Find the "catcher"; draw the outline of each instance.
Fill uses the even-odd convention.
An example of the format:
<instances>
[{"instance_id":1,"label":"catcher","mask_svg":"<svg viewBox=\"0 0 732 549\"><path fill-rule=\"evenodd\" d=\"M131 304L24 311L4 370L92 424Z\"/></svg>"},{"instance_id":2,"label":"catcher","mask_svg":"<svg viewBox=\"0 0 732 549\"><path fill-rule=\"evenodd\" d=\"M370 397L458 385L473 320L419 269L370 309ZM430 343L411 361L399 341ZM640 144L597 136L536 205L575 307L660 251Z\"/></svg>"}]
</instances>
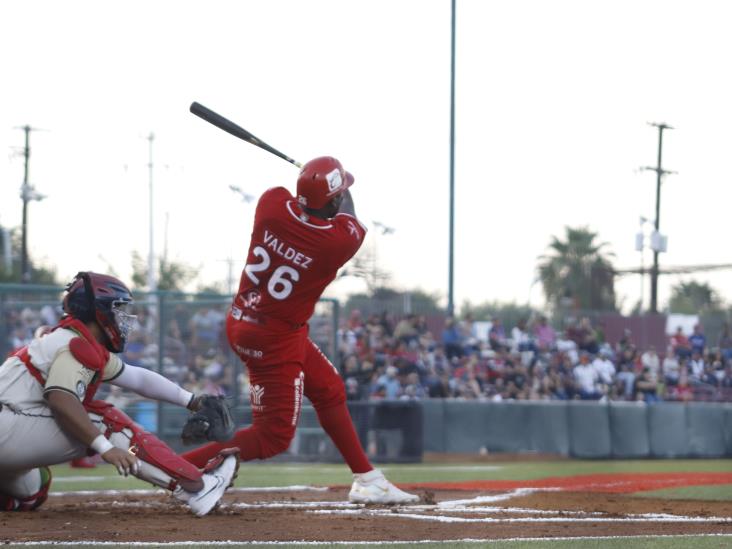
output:
<instances>
[{"instance_id":1,"label":"catcher","mask_svg":"<svg viewBox=\"0 0 732 549\"><path fill-rule=\"evenodd\" d=\"M124 363L115 353L123 352L134 316L128 313L133 298L127 287L115 277L89 272L80 272L68 286L63 301L64 316L56 327L40 332L30 344L14 352L0 367L0 511L24 511L37 509L47 498L52 479L49 466L96 453L105 461L115 466L121 475L132 475L168 490L198 516L205 515L215 507L235 476L239 462L236 450L219 452L199 469L178 455L154 435L145 431L120 410L103 401L93 400L101 382L108 382L148 398L180 405L192 410L216 408L226 412L219 399L203 395L197 397L156 373ZM212 435L225 437L227 433L211 430Z\"/></svg>"}]
</instances>

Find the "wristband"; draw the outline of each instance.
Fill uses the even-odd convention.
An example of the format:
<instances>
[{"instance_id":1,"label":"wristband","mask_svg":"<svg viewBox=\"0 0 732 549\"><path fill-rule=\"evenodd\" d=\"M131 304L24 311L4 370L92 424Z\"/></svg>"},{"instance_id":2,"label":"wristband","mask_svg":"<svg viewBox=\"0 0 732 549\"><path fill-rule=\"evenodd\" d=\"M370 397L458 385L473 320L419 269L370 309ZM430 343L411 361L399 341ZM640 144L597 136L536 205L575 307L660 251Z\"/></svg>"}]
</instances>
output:
<instances>
[{"instance_id":1,"label":"wristband","mask_svg":"<svg viewBox=\"0 0 732 549\"><path fill-rule=\"evenodd\" d=\"M90 447L94 450L100 455L102 455L114 447L114 445L105 438L103 434L100 434L94 439L90 445Z\"/></svg>"}]
</instances>

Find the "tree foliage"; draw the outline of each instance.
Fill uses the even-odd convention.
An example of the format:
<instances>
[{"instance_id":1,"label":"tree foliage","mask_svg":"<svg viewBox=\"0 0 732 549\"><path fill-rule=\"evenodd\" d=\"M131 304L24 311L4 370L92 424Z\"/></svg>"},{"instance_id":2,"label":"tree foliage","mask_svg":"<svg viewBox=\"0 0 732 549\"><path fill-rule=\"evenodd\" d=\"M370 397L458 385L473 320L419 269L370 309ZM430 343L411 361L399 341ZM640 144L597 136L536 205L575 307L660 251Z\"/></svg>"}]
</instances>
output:
<instances>
[{"instance_id":1,"label":"tree foliage","mask_svg":"<svg viewBox=\"0 0 732 549\"><path fill-rule=\"evenodd\" d=\"M22 248L21 235L20 231L6 230L0 224L0 283L20 283L22 280L21 252ZM30 283L34 284L49 285L61 285L57 278L57 274L55 269L51 267L43 265L33 259L29 252L28 258L28 262L30 274ZM11 259L9 269L3 258L6 244L5 238L9 238Z\"/></svg>"},{"instance_id":2,"label":"tree foliage","mask_svg":"<svg viewBox=\"0 0 732 549\"><path fill-rule=\"evenodd\" d=\"M385 312L399 316L411 312L418 314L428 314L442 312L442 308L439 304L439 299L437 295L428 293L418 289L405 291L399 291L389 288L376 288L373 292L354 294L349 296L344 306L344 314L349 314L352 310L357 309L366 315L371 314L378 314Z\"/></svg>"},{"instance_id":3,"label":"tree foliage","mask_svg":"<svg viewBox=\"0 0 732 549\"><path fill-rule=\"evenodd\" d=\"M474 320L481 321L489 321L495 317L499 318L505 326L511 327L516 325L519 320L523 319L527 320L540 313L528 305L513 303L515 302L504 303L496 301L475 304L465 301L460 310L461 316L464 318L470 315Z\"/></svg>"},{"instance_id":4,"label":"tree foliage","mask_svg":"<svg viewBox=\"0 0 732 549\"><path fill-rule=\"evenodd\" d=\"M564 239L553 236L549 245L550 253L539 257L538 272L543 288L547 303L557 310L570 308L582 310L616 310L616 298L614 288L614 269L609 257L614 254L605 251L607 244L597 242L597 234L584 227L575 228L565 227Z\"/></svg>"},{"instance_id":5,"label":"tree foliage","mask_svg":"<svg viewBox=\"0 0 732 549\"><path fill-rule=\"evenodd\" d=\"M163 291L184 291L186 285L195 279L196 275L196 269L184 263L158 258L157 289ZM139 252L134 251L132 254L132 266L133 270L132 279L133 288L139 289L143 288L147 288L148 264Z\"/></svg>"},{"instance_id":6,"label":"tree foliage","mask_svg":"<svg viewBox=\"0 0 732 549\"><path fill-rule=\"evenodd\" d=\"M669 309L671 313L690 314L696 314L721 308L722 304L721 300L717 292L708 284L695 281L682 282L672 287L669 303Z\"/></svg>"}]
</instances>

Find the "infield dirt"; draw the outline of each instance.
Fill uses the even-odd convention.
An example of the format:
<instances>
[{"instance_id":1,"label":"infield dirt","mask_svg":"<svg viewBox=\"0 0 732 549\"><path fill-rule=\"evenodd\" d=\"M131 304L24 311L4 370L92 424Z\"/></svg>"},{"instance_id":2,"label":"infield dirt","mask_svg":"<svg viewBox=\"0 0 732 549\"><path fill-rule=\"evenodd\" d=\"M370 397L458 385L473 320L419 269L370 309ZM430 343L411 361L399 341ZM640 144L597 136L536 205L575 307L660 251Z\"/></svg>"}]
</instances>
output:
<instances>
[{"instance_id":1,"label":"infield dirt","mask_svg":"<svg viewBox=\"0 0 732 549\"><path fill-rule=\"evenodd\" d=\"M234 491L227 493L220 508L203 518L196 518L163 492L141 495L127 493L100 495L54 495L35 513L0 513L0 541L114 541L118 542L221 541L400 541L571 536L598 536L672 534L732 533L732 506L729 501L676 500L634 497L630 492L667 486L732 482L732 475L697 477L678 474L662 477L654 475L613 475L564 477L565 487L545 479L529 482L523 481L499 486L459 484L453 487L421 484L404 486L421 495L420 505L400 507L347 505L347 487L335 487L320 491Z\"/></svg>"}]
</instances>

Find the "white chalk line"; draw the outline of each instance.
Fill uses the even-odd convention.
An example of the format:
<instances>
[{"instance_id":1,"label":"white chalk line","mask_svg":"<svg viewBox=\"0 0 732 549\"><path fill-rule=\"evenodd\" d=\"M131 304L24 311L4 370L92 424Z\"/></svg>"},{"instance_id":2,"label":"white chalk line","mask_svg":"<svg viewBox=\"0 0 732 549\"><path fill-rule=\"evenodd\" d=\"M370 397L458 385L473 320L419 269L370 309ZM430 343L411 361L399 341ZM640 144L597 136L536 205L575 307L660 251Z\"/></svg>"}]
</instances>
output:
<instances>
[{"instance_id":1,"label":"white chalk line","mask_svg":"<svg viewBox=\"0 0 732 549\"><path fill-rule=\"evenodd\" d=\"M476 497L467 499L463 499L440 502L437 505L442 508L447 508L457 506L498 502L522 496L530 495L537 492L548 492L561 491L557 488L519 488L507 492Z\"/></svg>"},{"instance_id":2,"label":"white chalk line","mask_svg":"<svg viewBox=\"0 0 732 549\"><path fill-rule=\"evenodd\" d=\"M222 503L220 507L222 510L227 509L291 509L322 510L319 508L357 510L366 509L366 505L339 501L318 501L316 502L296 502ZM488 513L509 514L556 515L587 517L592 516L600 516L604 514L597 512L565 511L542 510L526 508L480 507L454 507L447 509L438 509L442 513L484 514ZM100 507L108 506L119 509L160 508L160 502L124 501L91 500L85 504L89 506ZM400 510L423 512L436 510L436 506L422 505L415 506L400 506ZM161 490L160 495L165 494Z\"/></svg>"},{"instance_id":3,"label":"white chalk line","mask_svg":"<svg viewBox=\"0 0 732 549\"><path fill-rule=\"evenodd\" d=\"M100 482L108 479L108 477L102 476L64 476L62 477L54 477L52 482L56 483L79 482Z\"/></svg>"},{"instance_id":4,"label":"white chalk line","mask_svg":"<svg viewBox=\"0 0 732 549\"><path fill-rule=\"evenodd\" d=\"M223 547L256 546L272 546L293 545L316 546L341 545L349 547L359 546L404 545L441 544L449 546L461 543L486 545L513 542L535 542L574 541L656 539L677 538L687 539L706 538L732 538L732 534L710 533L708 534L651 535L593 536L531 537L520 537L496 539L481 539L469 538L445 540L385 541L234 541L190 541L168 542L118 542L78 540L70 541L43 541L11 542L11 546L46 546L50 545L63 546L147 547L175 547L200 546Z\"/></svg>"},{"instance_id":5,"label":"white chalk line","mask_svg":"<svg viewBox=\"0 0 732 549\"><path fill-rule=\"evenodd\" d=\"M221 509L304 509L306 513L325 515L362 515L378 517L396 517L415 520L448 523L637 523L649 522L664 523L732 523L732 517L698 517L660 513L630 514L619 517L609 517L600 512L593 512L529 509L525 508L486 506L475 505L484 502L487 497L477 497L469 500L446 501L436 505L407 505L390 508L370 508L363 504L356 504L345 501L322 501L300 502L285 501L242 503L222 503ZM91 506L110 506L116 508L153 508L159 506L157 502L112 501L93 500L86 503ZM448 516L444 514L508 514L535 515L527 517L464 517ZM164 490L159 490L154 493L165 494Z\"/></svg>"},{"instance_id":6,"label":"white chalk line","mask_svg":"<svg viewBox=\"0 0 732 549\"><path fill-rule=\"evenodd\" d=\"M393 512L389 510L375 510L369 509L357 510L339 509L323 510L305 511L308 513L326 515L364 515L381 517L400 518L447 523L564 523L568 522L577 523L598 523L602 522L613 523L643 522L680 523L697 523L718 522L732 523L732 518L720 517L699 517L647 515L631 515L624 517L550 517L527 517L505 518L486 517L478 518L452 517L441 515L428 515L424 514Z\"/></svg>"},{"instance_id":7,"label":"white chalk line","mask_svg":"<svg viewBox=\"0 0 732 549\"><path fill-rule=\"evenodd\" d=\"M168 494L168 490L158 489L123 489L121 490L88 490L66 491L55 491L49 492L49 497L80 496L94 495L115 496L120 496L131 495L138 496ZM305 491L318 492L327 492L329 488L325 487L302 485L291 485L293 486L271 487L237 487L228 489L226 493L228 494L252 492L301 492Z\"/></svg>"},{"instance_id":8,"label":"white chalk line","mask_svg":"<svg viewBox=\"0 0 732 549\"><path fill-rule=\"evenodd\" d=\"M503 469L505 466L495 465L452 465L446 464L442 465L436 464L423 464L421 465L399 465L398 467L382 466L378 467L384 472L395 471L393 472L412 471L438 470L441 471L493 471ZM327 473L336 472L341 473L343 470L342 466L323 466L319 465L316 471L311 471L316 473L320 471ZM304 471L302 466L285 466L278 467L278 470L292 472L300 472Z\"/></svg>"},{"instance_id":9,"label":"white chalk line","mask_svg":"<svg viewBox=\"0 0 732 549\"><path fill-rule=\"evenodd\" d=\"M313 502L272 502L250 503L223 503L220 508L233 508L252 509L257 508L280 509L309 509L321 507L357 509L365 507L364 505L341 501L315 501Z\"/></svg>"}]
</instances>

